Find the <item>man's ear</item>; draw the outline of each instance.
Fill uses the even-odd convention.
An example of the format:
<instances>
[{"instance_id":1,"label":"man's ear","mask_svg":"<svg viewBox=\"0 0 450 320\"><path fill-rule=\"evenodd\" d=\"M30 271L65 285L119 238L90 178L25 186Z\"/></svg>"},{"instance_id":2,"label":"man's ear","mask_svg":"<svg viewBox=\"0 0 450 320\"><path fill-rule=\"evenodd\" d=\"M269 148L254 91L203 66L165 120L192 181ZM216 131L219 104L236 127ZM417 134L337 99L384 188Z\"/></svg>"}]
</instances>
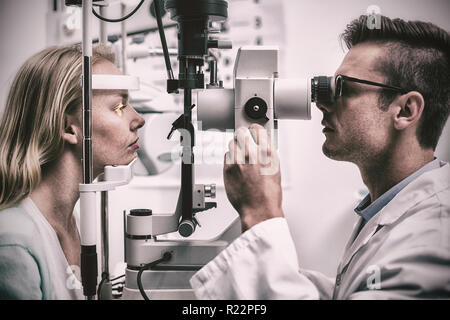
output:
<instances>
[{"instance_id":1,"label":"man's ear","mask_svg":"<svg viewBox=\"0 0 450 320\"><path fill-rule=\"evenodd\" d=\"M64 131L62 135L64 142L71 145L75 145L78 144L79 136L79 131L78 120L76 116L71 115L67 115L66 114L65 119Z\"/></svg>"},{"instance_id":2,"label":"man's ear","mask_svg":"<svg viewBox=\"0 0 450 320\"><path fill-rule=\"evenodd\" d=\"M395 102L398 111L395 115L394 121L394 125L395 129L399 130L403 130L418 122L421 117L422 113L424 109L425 105L423 97L419 92L415 91L411 91L397 98Z\"/></svg>"}]
</instances>

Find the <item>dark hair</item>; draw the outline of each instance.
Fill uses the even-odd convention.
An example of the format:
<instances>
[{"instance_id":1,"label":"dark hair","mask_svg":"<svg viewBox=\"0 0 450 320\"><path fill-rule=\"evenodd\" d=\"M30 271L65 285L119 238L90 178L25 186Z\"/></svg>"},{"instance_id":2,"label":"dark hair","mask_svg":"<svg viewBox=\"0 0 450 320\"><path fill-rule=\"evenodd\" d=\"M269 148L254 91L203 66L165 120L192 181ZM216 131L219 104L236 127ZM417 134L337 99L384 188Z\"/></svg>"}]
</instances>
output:
<instances>
[{"instance_id":1,"label":"dark hair","mask_svg":"<svg viewBox=\"0 0 450 320\"><path fill-rule=\"evenodd\" d=\"M450 112L450 64L449 60L450 42L449 33L433 24L419 21L405 21L401 19L390 19L384 16L380 16L380 28L368 28L369 17L363 15L351 22L341 36L348 49L360 43L367 42L375 42L386 47L386 54L378 62L377 67L386 77L387 84L404 88L411 91L417 91L422 94L425 102L425 107L421 117L417 133L419 144L424 148L431 148L435 149ZM390 90L382 89L380 96L381 109L386 110L397 94Z\"/></svg>"}]
</instances>

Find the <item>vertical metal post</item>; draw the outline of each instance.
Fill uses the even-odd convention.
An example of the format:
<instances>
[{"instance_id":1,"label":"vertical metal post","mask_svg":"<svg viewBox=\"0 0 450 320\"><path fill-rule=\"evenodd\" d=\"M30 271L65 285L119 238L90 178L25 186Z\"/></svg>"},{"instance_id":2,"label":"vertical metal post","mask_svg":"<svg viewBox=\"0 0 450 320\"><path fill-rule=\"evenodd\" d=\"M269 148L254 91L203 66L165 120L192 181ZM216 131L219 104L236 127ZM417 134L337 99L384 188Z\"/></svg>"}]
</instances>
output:
<instances>
[{"instance_id":1,"label":"vertical metal post","mask_svg":"<svg viewBox=\"0 0 450 320\"><path fill-rule=\"evenodd\" d=\"M213 86L217 86L218 85L217 80L217 61L214 59L213 59L209 61L210 75L210 81L209 85Z\"/></svg>"},{"instance_id":2,"label":"vertical metal post","mask_svg":"<svg viewBox=\"0 0 450 320\"><path fill-rule=\"evenodd\" d=\"M127 232L126 215L126 210L124 210L123 213L123 232L124 254L124 261L126 264L127 260L127 253L126 246Z\"/></svg>"},{"instance_id":3,"label":"vertical metal post","mask_svg":"<svg viewBox=\"0 0 450 320\"><path fill-rule=\"evenodd\" d=\"M101 224L102 246L101 250L102 270L102 276L101 285L99 285L98 295L98 299L107 300L112 300L112 285L110 280L109 265L109 230L108 195L108 191L101 191Z\"/></svg>"},{"instance_id":4,"label":"vertical metal post","mask_svg":"<svg viewBox=\"0 0 450 320\"><path fill-rule=\"evenodd\" d=\"M127 70L126 63L127 59L126 52L126 42L127 38L126 31L126 24L125 20L121 22L121 39L122 47L121 51L122 61L122 70L123 74L127 74ZM123 3L121 3L121 8L122 15L123 17L126 13L126 5Z\"/></svg>"},{"instance_id":5,"label":"vertical metal post","mask_svg":"<svg viewBox=\"0 0 450 320\"><path fill-rule=\"evenodd\" d=\"M182 158L183 159L181 167L182 203L182 220L192 220L192 215L193 201L192 197L193 187L193 176L192 171L194 164L194 156L192 148L193 131L190 127L192 126L191 122L191 118L192 90L185 87L184 92L184 128L186 131L186 135L189 131L190 139L183 139L182 144L183 155Z\"/></svg>"},{"instance_id":6,"label":"vertical metal post","mask_svg":"<svg viewBox=\"0 0 450 320\"><path fill-rule=\"evenodd\" d=\"M99 20L100 26L100 35L99 40L100 38L100 43L107 44L107 25L105 21L101 20ZM105 15L106 17L106 7L104 6L100 6L100 15L104 17Z\"/></svg>"},{"instance_id":7,"label":"vertical metal post","mask_svg":"<svg viewBox=\"0 0 450 320\"><path fill-rule=\"evenodd\" d=\"M195 230L195 223L193 217L193 196L194 174L194 156L193 149L195 142L194 129L192 123L192 88L188 86L183 88L184 94L184 100L183 129L185 130L185 134L189 134L189 139L184 139L181 141L182 147L181 182L181 198L182 208L181 212L182 218L179 227L179 232L181 235L186 237L191 235ZM196 67L194 63L186 59L185 62L184 76L190 80L195 79L196 71Z\"/></svg>"},{"instance_id":8,"label":"vertical metal post","mask_svg":"<svg viewBox=\"0 0 450 320\"><path fill-rule=\"evenodd\" d=\"M83 105L83 152L82 156L83 172L83 184L91 184L93 179L92 129L92 46L91 23L92 0L82 0L82 21L83 25L82 34L82 67L83 85L82 89ZM96 241L96 215L91 211L95 211L95 192L80 192L80 220L81 250L81 273L83 289L83 293L88 300L95 299L97 280L97 264Z\"/></svg>"},{"instance_id":9,"label":"vertical metal post","mask_svg":"<svg viewBox=\"0 0 450 320\"><path fill-rule=\"evenodd\" d=\"M102 243L102 272L109 275L109 228L108 205L108 191L101 191L101 221Z\"/></svg>"},{"instance_id":10,"label":"vertical metal post","mask_svg":"<svg viewBox=\"0 0 450 320\"><path fill-rule=\"evenodd\" d=\"M86 184L92 183L93 178L92 151L92 85L91 81L92 67L92 47L91 26L90 11L92 7L92 0L83 1L82 10L83 8L83 40L82 44L83 66L82 65L83 70L82 74L83 76L83 183Z\"/></svg>"}]
</instances>

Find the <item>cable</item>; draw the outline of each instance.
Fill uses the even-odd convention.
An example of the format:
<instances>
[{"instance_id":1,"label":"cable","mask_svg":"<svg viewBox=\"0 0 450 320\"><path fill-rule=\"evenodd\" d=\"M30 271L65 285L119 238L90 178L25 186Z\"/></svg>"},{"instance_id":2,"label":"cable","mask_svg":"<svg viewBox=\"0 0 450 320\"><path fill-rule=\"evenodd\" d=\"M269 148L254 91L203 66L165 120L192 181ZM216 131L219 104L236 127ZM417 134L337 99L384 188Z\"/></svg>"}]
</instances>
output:
<instances>
[{"instance_id":1,"label":"cable","mask_svg":"<svg viewBox=\"0 0 450 320\"><path fill-rule=\"evenodd\" d=\"M121 275L110 280L111 282L121 278L126 276L125 275L124 273L123 275Z\"/></svg>"},{"instance_id":2,"label":"cable","mask_svg":"<svg viewBox=\"0 0 450 320\"><path fill-rule=\"evenodd\" d=\"M174 78L173 73L170 61L168 49L164 31L164 29L161 16L160 7L159 1L154 1L155 9L155 14L157 22L159 34L160 36L162 47L164 54L165 63L168 77L171 80L175 79Z\"/></svg>"},{"instance_id":3,"label":"cable","mask_svg":"<svg viewBox=\"0 0 450 320\"><path fill-rule=\"evenodd\" d=\"M124 291L124 287L122 284L121 286L115 287L112 288L112 295L114 299L118 299L122 297L123 289Z\"/></svg>"},{"instance_id":4,"label":"cable","mask_svg":"<svg viewBox=\"0 0 450 320\"><path fill-rule=\"evenodd\" d=\"M143 271L147 270L164 261L168 261L172 258L172 254L169 252L164 252L163 257L150 263L146 264L140 268L138 273L137 276L137 284L140 292L144 299L145 300L150 300L146 294L144 289L143 288L142 281L141 279Z\"/></svg>"},{"instance_id":5,"label":"cable","mask_svg":"<svg viewBox=\"0 0 450 320\"><path fill-rule=\"evenodd\" d=\"M110 19L100 16L93 8L92 11L94 15L94 16L103 21L115 23L116 22L121 22L129 18L133 15L134 15L144 2L146 0L141 0L141 1L133 11L132 11L127 15L121 18L115 19Z\"/></svg>"},{"instance_id":6,"label":"cable","mask_svg":"<svg viewBox=\"0 0 450 320\"><path fill-rule=\"evenodd\" d=\"M107 273L103 272L102 274L102 278L97 289L97 295L98 299L101 299L101 292L103 284L107 281L109 276ZM126 276L125 275L124 273L123 275L116 277L108 281L111 282L111 286L112 290L116 289L117 291L117 288L113 288L118 285L122 285L126 282L118 282L113 284L112 281L117 280Z\"/></svg>"},{"instance_id":7,"label":"cable","mask_svg":"<svg viewBox=\"0 0 450 320\"><path fill-rule=\"evenodd\" d=\"M114 287L120 285L124 285L125 283L125 281L121 282L119 282L112 284L112 288L114 289Z\"/></svg>"}]
</instances>

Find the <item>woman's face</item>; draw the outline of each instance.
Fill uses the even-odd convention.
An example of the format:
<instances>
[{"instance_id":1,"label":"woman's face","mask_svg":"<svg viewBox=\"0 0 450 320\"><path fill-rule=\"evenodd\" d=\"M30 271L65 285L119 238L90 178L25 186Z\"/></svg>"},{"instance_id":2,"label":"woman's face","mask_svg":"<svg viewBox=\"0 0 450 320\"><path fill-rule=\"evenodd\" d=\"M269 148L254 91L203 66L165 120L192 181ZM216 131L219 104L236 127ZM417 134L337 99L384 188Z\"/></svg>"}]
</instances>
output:
<instances>
[{"instance_id":1,"label":"woman's face","mask_svg":"<svg viewBox=\"0 0 450 320\"><path fill-rule=\"evenodd\" d=\"M130 163L133 159L137 157L137 150L139 147L137 130L145 124L145 120L128 104L128 90L93 90L92 107L92 135L93 143L94 175L96 176L103 171L104 166L109 165L125 165ZM93 74L122 74L114 64L106 60L101 60L93 65Z\"/></svg>"}]
</instances>

